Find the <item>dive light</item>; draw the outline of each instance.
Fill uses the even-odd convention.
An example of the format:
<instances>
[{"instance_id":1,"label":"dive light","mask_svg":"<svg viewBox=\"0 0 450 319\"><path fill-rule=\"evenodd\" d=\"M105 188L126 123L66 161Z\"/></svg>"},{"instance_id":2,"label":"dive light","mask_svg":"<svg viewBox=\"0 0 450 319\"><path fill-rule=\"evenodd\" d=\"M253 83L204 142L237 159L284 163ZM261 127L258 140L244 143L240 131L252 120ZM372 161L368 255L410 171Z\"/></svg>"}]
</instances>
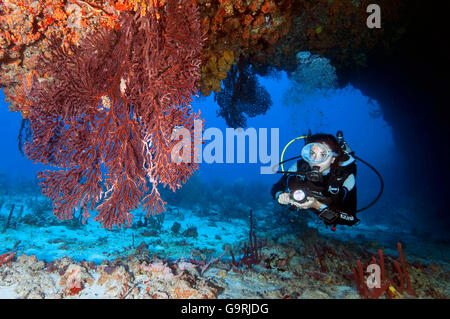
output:
<instances>
[{"instance_id":1,"label":"dive light","mask_svg":"<svg viewBox=\"0 0 450 319\"><path fill-rule=\"evenodd\" d=\"M312 195L309 190L300 188L298 189L292 190L290 193L290 198L295 201L301 204L307 201L307 197L312 196Z\"/></svg>"}]
</instances>

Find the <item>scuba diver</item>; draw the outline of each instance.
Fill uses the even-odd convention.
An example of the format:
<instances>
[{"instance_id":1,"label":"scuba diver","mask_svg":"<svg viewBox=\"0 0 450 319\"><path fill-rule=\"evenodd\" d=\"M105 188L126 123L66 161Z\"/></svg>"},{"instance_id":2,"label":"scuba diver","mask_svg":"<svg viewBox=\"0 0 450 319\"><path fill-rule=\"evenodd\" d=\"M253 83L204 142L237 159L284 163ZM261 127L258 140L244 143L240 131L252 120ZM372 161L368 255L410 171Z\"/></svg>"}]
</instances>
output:
<instances>
[{"instance_id":1,"label":"scuba diver","mask_svg":"<svg viewBox=\"0 0 450 319\"><path fill-rule=\"evenodd\" d=\"M272 196L282 205L290 205L292 209L312 210L327 225L331 225L334 232L337 224L351 226L359 222L356 213L368 208L378 200L383 190L383 180L377 170L354 154L343 138L343 134L340 130L336 137L329 134L317 134L299 137L291 141L285 148L282 155L281 164L283 176L271 189ZM377 198L364 208L357 210L356 165L356 159L360 160L374 170L380 179L381 188ZM284 152L291 142L301 138L305 138L305 144L299 156L283 161ZM301 158L295 163L285 172L282 163L298 158Z\"/></svg>"}]
</instances>

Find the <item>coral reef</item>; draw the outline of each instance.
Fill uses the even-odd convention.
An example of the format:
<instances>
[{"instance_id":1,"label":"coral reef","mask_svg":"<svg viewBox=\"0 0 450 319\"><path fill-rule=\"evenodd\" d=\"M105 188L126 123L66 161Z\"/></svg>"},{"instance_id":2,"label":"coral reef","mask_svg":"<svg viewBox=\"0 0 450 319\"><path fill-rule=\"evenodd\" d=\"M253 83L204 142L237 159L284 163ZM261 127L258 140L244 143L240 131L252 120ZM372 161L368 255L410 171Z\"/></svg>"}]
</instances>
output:
<instances>
[{"instance_id":1,"label":"coral reef","mask_svg":"<svg viewBox=\"0 0 450 319\"><path fill-rule=\"evenodd\" d=\"M200 75L199 68L203 37L200 27L198 9L188 2L179 7L174 0L164 7L151 7L144 17L139 11L134 14L123 12L120 17L120 31L112 32L107 29L100 30L80 41L78 45L70 44L65 48L59 39L51 38L49 46L49 53L38 60L39 73L33 74L29 85L25 86L27 96L34 106L28 110L30 124L33 134L32 141L25 144L25 154L34 161L54 166L61 170L39 172L39 178L44 194L53 201L54 214L61 219L71 219L75 210L81 210L85 220L89 217L89 210L97 209L98 213L95 219L108 228L125 224L129 226L132 220L131 211L143 203L148 215L153 212L160 213L165 205L156 186L160 184L176 191L197 168L197 163L177 163L171 160L172 147L179 141L173 130L181 126L193 132L193 124L199 115L193 113L189 105Z\"/></svg>"},{"instance_id":2,"label":"coral reef","mask_svg":"<svg viewBox=\"0 0 450 319\"><path fill-rule=\"evenodd\" d=\"M365 65L368 53L376 47L388 52L394 43L400 39L405 31L406 18L401 15L403 5L408 5L398 0L391 0L383 2L383 27L379 29L371 29L367 27L366 20L368 16L366 9L371 2L367 0L358 1L348 0L331 1L325 0L312 1L296 0L291 3L292 7L290 14L292 17L288 33L280 38L278 42L269 50L265 50L264 59L257 56L249 56L251 62L259 74L266 74L271 67L292 72L297 68L296 54L301 51L308 51L314 54L318 54L331 60L332 64L338 71L348 68L357 68Z\"/></svg>"},{"instance_id":3,"label":"coral reef","mask_svg":"<svg viewBox=\"0 0 450 319\"><path fill-rule=\"evenodd\" d=\"M97 264L85 261L77 262L67 257L57 259L49 263L39 260L34 256L21 255L0 266L0 297L5 291L18 298L124 298L128 299L145 298L243 298L276 298L280 299L305 298L363 298L354 287L351 265L355 259L370 256L372 251L363 246L348 242L330 241L310 231L299 237L288 235L280 236L278 240L264 239L259 254L259 260L251 267L234 266L232 260L222 258L227 251L217 257L203 260L190 259L166 260L144 253L139 258L135 251L126 256ZM409 262L400 257L402 270L407 268L411 287L414 286L414 294L391 288L389 298L448 298L448 289L446 283L449 277L449 269L448 264ZM387 255L383 260L392 259ZM389 271L386 267L386 278Z\"/></svg>"},{"instance_id":4,"label":"coral reef","mask_svg":"<svg viewBox=\"0 0 450 319\"><path fill-rule=\"evenodd\" d=\"M61 39L65 46L76 43L98 27L113 28L117 27L117 21L120 11L116 10L110 1L54 0L12 0L0 2L0 86L5 88L4 92L12 110L21 110L23 117L27 117L27 107L29 102L26 98L24 91L23 82L29 80L30 72L37 69L37 59L42 53L47 51L50 37L55 36Z\"/></svg>"},{"instance_id":5,"label":"coral reef","mask_svg":"<svg viewBox=\"0 0 450 319\"><path fill-rule=\"evenodd\" d=\"M0 289L6 286L12 288L12 292L19 298L39 299L86 298L148 299L161 298L179 299L184 298L216 298L218 291L216 287L202 278L194 271L187 271L189 263L170 265L160 259L149 262L145 261L141 262L134 259L127 260L117 259L111 263L106 261L99 265L85 261L76 262L66 257L47 263L37 260L35 256L20 255L12 265L0 267L0 272L4 275L0 281Z\"/></svg>"},{"instance_id":6,"label":"coral reef","mask_svg":"<svg viewBox=\"0 0 450 319\"><path fill-rule=\"evenodd\" d=\"M360 259L357 262L357 268L353 268L353 272L356 286L361 297L368 298L379 298L385 291L389 298L398 298L398 294L404 294L404 292L411 296L415 295L406 269L405 262L402 251L402 246L400 242L397 245L399 256L400 264L394 260L393 263L397 275L394 279L388 280L386 277L386 272L383 252L380 248L378 251L380 261L379 265L378 264L375 257L372 257L371 264L380 266L381 272L381 283L379 283L379 287L374 287L371 291L367 285Z\"/></svg>"},{"instance_id":7,"label":"coral reef","mask_svg":"<svg viewBox=\"0 0 450 319\"><path fill-rule=\"evenodd\" d=\"M171 228L171 232L174 234L178 234L181 228L181 224L177 222L174 222Z\"/></svg>"},{"instance_id":8,"label":"coral reef","mask_svg":"<svg viewBox=\"0 0 450 319\"><path fill-rule=\"evenodd\" d=\"M258 244L254 229L253 211L250 211L249 218L249 239L248 243L245 243L243 249L244 255L237 261L231 248L229 251L232 258L232 265L237 267L241 265L245 265L250 269L254 264L258 264L261 260L258 251Z\"/></svg>"},{"instance_id":9,"label":"coral reef","mask_svg":"<svg viewBox=\"0 0 450 319\"><path fill-rule=\"evenodd\" d=\"M366 8L370 1L341 0L337 1L274 0L194 0L200 11L201 26L208 38L202 57L200 88L203 95L207 96L221 90L221 81L225 79L232 65L242 59L250 61L258 74L266 74L271 67L281 70L293 71L296 67L296 52L307 51L327 57L339 68L351 65L364 65L367 51L378 45L388 48L404 33L399 0L390 0L384 4L383 17L383 29L373 30L366 27L365 21L367 17ZM5 93L13 111L28 103L24 91L24 82L29 81L30 72L37 69L36 61L39 56L48 51L49 37L55 34L66 45L78 42L97 28L120 29L119 15L123 12L140 12L142 16L152 7L160 8L167 5L168 0L12 0L0 2L0 86L5 88ZM26 107L22 112L23 116L27 117Z\"/></svg>"},{"instance_id":10,"label":"coral reef","mask_svg":"<svg viewBox=\"0 0 450 319\"><path fill-rule=\"evenodd\" d=\"M273 46L279 38L287 34L293 18L290 14L293 1L254 0L250 1L238 0L222 0L218 1L198 0L202 15L202 25L207 33L208 39L203 59L201 86L202 95L209 96L212 90L216 92L221 90L220 84L233 64L241 58L245 58L251 55L260 61L265 61L265 51L273 50Z\"/></svg>"},{"instance_id":11,"label":"coral reef","mask_svg":"<svg viewBox=\"0 0 450 319\"><path fill-rule=\"evenodd\" d=\"M142 0L71 0L67 1L57 0L13 0L0 3L0 65L1 69L0 86L5 88L5 94L12 110L21 110L24 117L27 117L27 110L23 105L28 103L24 91L24 82L29 82L30 72L37 69L36 61L39 56L48 51L49 38L56 35L66 45L77 43L97 28L120 29L119 17L121 12L139 12L143 17L149 9L167 6L168 1ZM241 55L248 56L250 52L259 56L264 49L276 43L279 37L287 34L292 18L289 14L291 6L290 1L280 1L264 0L245 1L239 0L223 1L196 0L188 3L197 3L200 9L202 28L207 35L208 41L202 57L203 62L201 84L201 90L204 95L209 95L211 90L220 91L220 81L224 79L231 66Z\"/></svg>"},{"instance_id":12,"label":"coral reef","mask_svg":"<svg viewBox=\"0 0 450 319\"><path fill-rule=\"evenodd\" d=\"M12 259L14 258L15 254L16 253L5 253L7 254L0 255L0 267L3 263L4 264L8 262Z\"/></svg>"},{"instance_id":13,"label":"coral reef","mask_svg":"<svg viewBox=\"0 0 450 319\"><path fill-rule=\"evenodd\" d=\"M310 227L291 210L275 211L266 201L261 208L245 212L245 218L232 218L214 213L221 210L219 205L212 205L212 210L207 215L194 209L188 210L170 206L165 214L165 221L156 237L146 237L149 228L142 227L108 230L95 223L90 223L79 229L71 229L64 225L43 227L18 223L17 230L9 228L6 234L0 234L4 249L0 253L0 298L213 298L365 298L364 288L366 272L361 280L358 270L364 271L368 264L380 264L381 289L378 298L448 298L450 294L449 284L450 276L448 242L436 243L410 233L374 227L351 230L355 237L341 229L340 234ZM181 230L189 229L192 223L197 227L197 237L181 237ZM171 230L175 222L179 224L176 233ZM27 207L24 216L34 215ZM400 235L403 244L395 246ZM16 202L16 206L24 204L26 200ZM277 221L276 215L286 215ZM229 253L232 249L235 259Z\"/></svg>"},{"instance_id":14,"label":"coral reef","mask_svg":"<svg viewBox=\"0 0 450 319\"><path fill-rule=\"evenodd\" d=\"M82 268L78 265L74 264L70 264L64 274L60 279L59 286L64 287L63 292L65 295L69 295L71 296L79 294L80 290L84 288L83 282L88 282L92 284L92 278L88 275L86 271L84 271L84 278L82 278Z\"/></svg>"},{"instance_id":15,"label":"coral reef","mask_svg":"<svg viewBox=\"0 0 450 319\"><path fill-rule=\"evenodd\" d=\"M194 237L194 238L198 236L197 227L193 226L191 226L181 233L181 236L186 237Z\"/></svg>"}]
</instances>

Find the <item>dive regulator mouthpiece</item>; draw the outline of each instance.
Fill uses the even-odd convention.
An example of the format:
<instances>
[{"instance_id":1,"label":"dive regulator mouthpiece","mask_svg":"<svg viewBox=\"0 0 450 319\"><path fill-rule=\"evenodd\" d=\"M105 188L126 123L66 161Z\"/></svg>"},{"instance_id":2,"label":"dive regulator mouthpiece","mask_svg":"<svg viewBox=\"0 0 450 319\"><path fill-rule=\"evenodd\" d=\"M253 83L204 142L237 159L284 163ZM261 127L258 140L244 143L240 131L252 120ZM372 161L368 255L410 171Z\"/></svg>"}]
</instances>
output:
<instances>
[{"instance_id":1,"label":"dive regulator mouthpiece","mask_svg":"<svg viewBox=\"0 0 450 319\"><path fill-rule=\"evenodd\" d=\"M320 172L320 168L317 166L313 166L313 168L309 171L306 174L306 178L312 182L317 183L318 183L322 182L323 178L323 176Z\"/></svg>"}]
</instances>

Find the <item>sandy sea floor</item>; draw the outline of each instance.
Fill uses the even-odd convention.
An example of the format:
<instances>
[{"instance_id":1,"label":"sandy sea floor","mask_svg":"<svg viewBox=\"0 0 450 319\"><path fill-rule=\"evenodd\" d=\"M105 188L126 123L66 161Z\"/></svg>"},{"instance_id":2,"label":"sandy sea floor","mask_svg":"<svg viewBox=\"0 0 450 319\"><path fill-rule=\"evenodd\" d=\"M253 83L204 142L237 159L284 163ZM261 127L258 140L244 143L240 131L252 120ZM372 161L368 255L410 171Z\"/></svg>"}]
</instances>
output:
<instances>
[{"instance_id":1,"label":"sandy sea floor","mask_svg":"<svg viewBox=\"0 0 450 319\"><path fill-rule=\"evenodd\" d=\"M0 255L9 254L10 259L0 265L0 298L361 298L353 272L359 258L364 267L376 256L379 264L378 250L382 249L385 259L386 279L392 282L380 298L448 298L450 294L449 244L422 240L407 232L380 225L373 226L359 225L357 229L340 227L335 233L311 220L308 225L301 219L287 219L288 225L279 224L270 209L253 211L258 258L253 265L237 264L242 257L244 244L249 242L249 220L233 218L224 219L213 207L207 214L168 205L167 210L159 219L152 217L147 226L133 227L113 231L105 230L92 220L83 225L75 221L60 222L44 209L38 220L28 206L29 199L10 197L1 210L0 225L4 225L12 203L24 207L20 221L12 219L6 231L0 234ZM394 261L401 263L397 249L397 241L402 243L405 265L412 290L406 288L406 282L396 269ZM230 250L234 252L235 262L233 266ZM134 216L140 216L139 210Z\"/></svg>"}]
</instances>

